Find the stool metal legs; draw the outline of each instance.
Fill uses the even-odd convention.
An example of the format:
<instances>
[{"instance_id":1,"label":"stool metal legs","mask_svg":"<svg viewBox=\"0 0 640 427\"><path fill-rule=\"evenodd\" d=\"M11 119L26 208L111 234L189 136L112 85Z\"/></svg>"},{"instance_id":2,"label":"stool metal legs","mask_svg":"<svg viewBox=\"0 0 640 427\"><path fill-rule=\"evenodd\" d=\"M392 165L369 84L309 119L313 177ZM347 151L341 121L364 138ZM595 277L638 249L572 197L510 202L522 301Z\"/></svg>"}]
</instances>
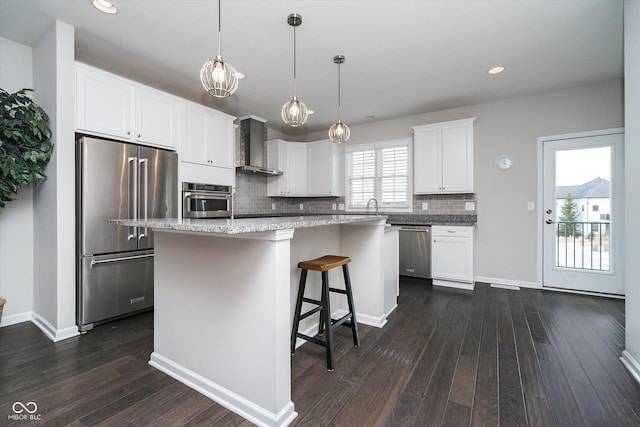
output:
<instances>
[{"instance_id":1,"label":"stool metal legs","mask_svg":"<svg viewBox=\"0 0 640 427\"><path fill-rule=\"evenodd\" d=\"M349 274L348 265L342 265L345 286L344 290L330 287L329 282L328 271L322 271L322 288L320 301L304 297L308 269L301 269L301 273L293 322L291 338L291 355L293 356L295 352L295 345L298 337L306 340L326 347L326 352L327 366L328 370L333 370L335 365L334 347L333 338L333 329L341 325L350 327L352 331L354 346L358 347L360 343L351 284ZM331 313L330 292L340 293L346 295L349 309L349 313L339 319L335 320L331 318ZM324 340L308 336L298 332L299 325L299 321L319 311L318 335L324 335ZM302 302L313 303L316 307L302 314Z\"/></svg>"}]
</instances>

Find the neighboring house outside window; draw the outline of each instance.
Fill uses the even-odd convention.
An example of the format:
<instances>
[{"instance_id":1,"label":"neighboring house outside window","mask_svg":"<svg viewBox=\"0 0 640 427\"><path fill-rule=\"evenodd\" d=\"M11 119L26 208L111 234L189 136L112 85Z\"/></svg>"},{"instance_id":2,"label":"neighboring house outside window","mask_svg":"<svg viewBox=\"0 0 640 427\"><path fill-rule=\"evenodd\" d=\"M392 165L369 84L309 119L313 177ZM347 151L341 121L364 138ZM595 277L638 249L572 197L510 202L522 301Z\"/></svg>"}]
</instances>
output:
<instances>
[{"instance_id":1,"label":"neighboring house outside window","mask_svg":"<svg viewBox=\"0 0 640 427\"><path fill-rule=\"evenodd\" d=\"M570 194L579 207L579 216L576 222L609 222L611 213L611 184L609 180L598 177L581 185L565 186L556 186L556 211L560 212L568 194Z\"/></svg>"},{"instance_id":2,"label":"neighboring house outside window","mask_svg":"<svg viewBox=\"0 0 640 427\"><path fill-rule=\"evenodd\" d=\"M412 201L410 143L410 139L403 139L369 144L359 144L346 147L346 166L347 170L346 183L346 211L364 211L370 199L375 198L381 211L394 212L412 212ZM373 205L369 205L372 210Z\"/></svg>"}]
</instances>

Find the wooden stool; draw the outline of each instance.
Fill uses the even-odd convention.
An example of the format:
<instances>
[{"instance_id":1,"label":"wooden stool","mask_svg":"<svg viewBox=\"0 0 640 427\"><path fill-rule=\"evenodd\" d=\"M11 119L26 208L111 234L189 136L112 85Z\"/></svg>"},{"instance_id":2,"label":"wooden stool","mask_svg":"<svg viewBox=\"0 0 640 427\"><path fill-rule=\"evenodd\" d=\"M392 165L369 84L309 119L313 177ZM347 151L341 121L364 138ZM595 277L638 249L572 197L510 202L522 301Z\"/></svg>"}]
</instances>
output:
<instances>
[{"instance_id":1,"label":"wooden stool","mask_svg":"<svg viewBox=\"0 0 640 427\"><path fill-rule=\"evenodd\" d=\"M352 260L348 257L331 255L326 255L316 259L299 262L297 267L301 269L301 273L291 337L291 354L294 355L295 351L296 338L300 338L326 347L327 355L327 369L332 371L335 366L333 340L333 330L341 325L350 327L352 331L354 346L358 347L360 343L348 267L348 263ZM321 301L304 297L307 274L308 270L318 271L322 273L322 284ZM330 299L329 292L341 293L346 295L349 309L349 313L337 320L331 318ZM298 328L301 320L318 312L320 313L318 336L325 334L324 340L299 333ZM329 287L328 270L342 266L345 286L345 290ZM301 313L303 301L317 306L305 313Z\"/></svg>"}]
</instances>

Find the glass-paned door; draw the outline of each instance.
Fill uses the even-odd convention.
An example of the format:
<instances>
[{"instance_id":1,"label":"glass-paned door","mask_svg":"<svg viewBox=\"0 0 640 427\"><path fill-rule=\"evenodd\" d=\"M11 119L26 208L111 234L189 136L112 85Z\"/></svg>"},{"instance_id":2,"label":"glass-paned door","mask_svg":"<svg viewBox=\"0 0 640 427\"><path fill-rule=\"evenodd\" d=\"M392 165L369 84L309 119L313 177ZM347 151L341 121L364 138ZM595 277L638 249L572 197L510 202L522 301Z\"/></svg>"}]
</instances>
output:
<instances>
[{"instance_id":1,"label":"glass-paned door","mask_svg":"<svg viewBox=\"0 0 640 427\"><path fill-rule=\"evenodd\" d=\"M624 294L623 233L623 133L550 139L543 141L543 220L543 286L548 287L620 295Z\"/></svg>"}]
</instances>

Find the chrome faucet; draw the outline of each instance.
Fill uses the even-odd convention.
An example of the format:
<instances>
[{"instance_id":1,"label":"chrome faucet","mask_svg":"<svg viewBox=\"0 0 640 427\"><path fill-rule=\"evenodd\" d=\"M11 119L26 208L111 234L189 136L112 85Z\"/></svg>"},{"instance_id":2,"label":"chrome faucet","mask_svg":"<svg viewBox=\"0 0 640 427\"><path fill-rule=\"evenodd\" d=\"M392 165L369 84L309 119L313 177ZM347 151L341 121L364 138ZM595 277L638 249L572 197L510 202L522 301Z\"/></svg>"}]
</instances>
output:
<instances>
[{"instance_id":1,"label":"chrome faucet","mask_svg":"<svg viewBox=\"0 0 640 427\"><path fill-rule=\"evenodd\" d=\"M378 201L374 198L370 198L372 199L369 199L366 206L366 209L368 212L369 206L372 201L375 202L375 215L379 215L378 209L379 211L378 205Z\"/></svg>"}]
</instances>

